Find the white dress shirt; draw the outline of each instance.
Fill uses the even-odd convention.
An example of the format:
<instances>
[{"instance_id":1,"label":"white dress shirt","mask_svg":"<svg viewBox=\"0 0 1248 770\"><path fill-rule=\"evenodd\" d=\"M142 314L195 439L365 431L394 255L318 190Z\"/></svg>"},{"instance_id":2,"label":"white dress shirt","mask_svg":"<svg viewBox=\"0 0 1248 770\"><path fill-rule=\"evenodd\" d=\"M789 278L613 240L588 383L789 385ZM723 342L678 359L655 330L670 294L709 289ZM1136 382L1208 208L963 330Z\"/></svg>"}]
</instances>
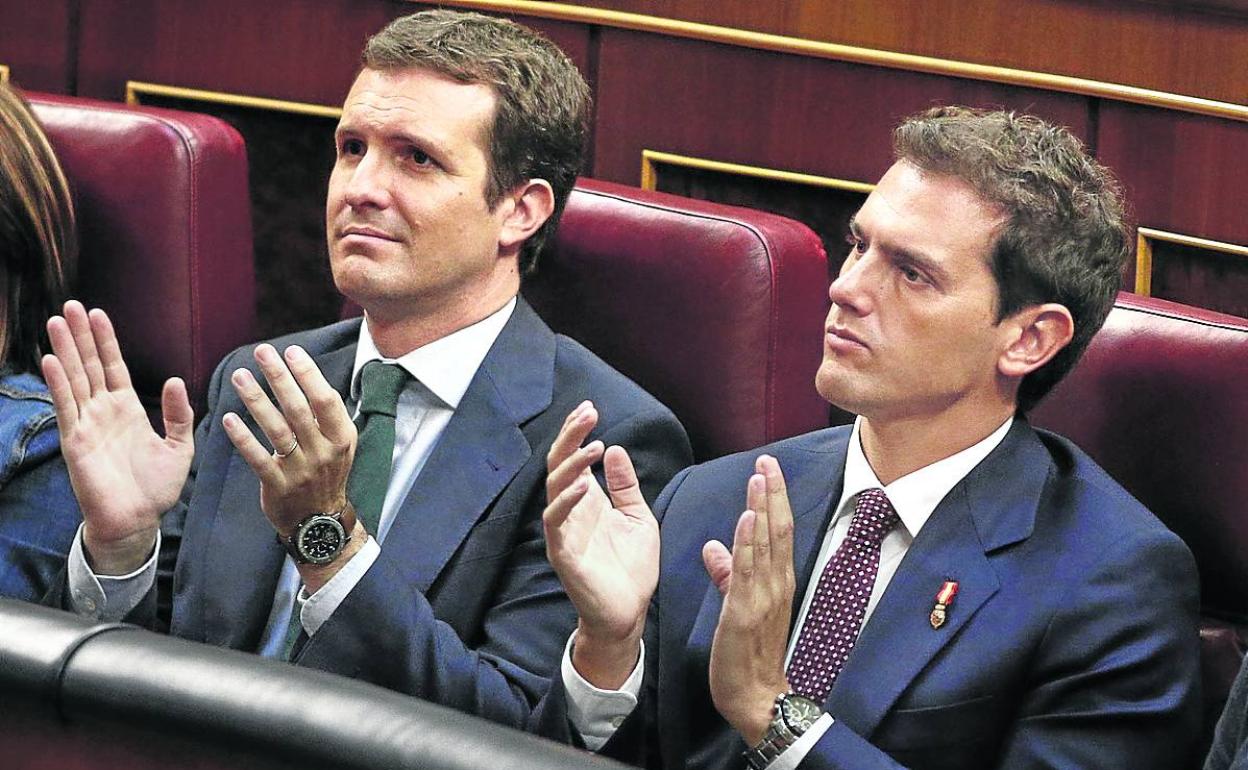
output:
<instances>
[{"instance_id":1,"label":"white dress shirt","mask_svg":"<svg viewBox=\"0 0 1248 770\"><path fill-rule=\"evenodd\" d=\"M454 413L483 360L514 311L517 300L513 297L504 307L480 321L392 360L378 353L366 320L361 324L348 399L358 407L361 371L366 363L377 360L402 366L412 377L400 395L396 411L396 434L392 471L379 522L379 530L333 578L309 597L303 589L296 565L289 555L285 559L259 652L272 658L281 655L290 618L296 605L301 607L300 621L309 635L316 633L373 564L402 503ZM136 606L154 583L160 537L148 563L132 574L116 577L94 575L85 561L81 527L69 554L68 571L71 607L76 613L105 621L119 621Z\"/></svg>"},{"instance_id":2,"label":"white dress shirt","mask_svg":"<svg viewBox=\"0 0 1248 770\"><path fill-rule=\"evenodd\" d=\"M867 489L882 488L897 512L901 525L888 533L882 542L879 567L863 620L865 626L914 539L943 498L1002 441L1014 421L1012 416L990 435L970 447L904 476L887 485L882 485L863 453L860 436L861 418L856 419L850 437L844 469L842 494L824 536L815 566L806 588L785 659L786 668L809 610L820 576L848 533L858 495ZM601 748L636 705L641 686L645 652L643 645L637 666L620 690L609 691L598 689L582 678L571 663L571 650L575 637L575 631L565 648L561 672L568 698L569 717L591 749ZM793 770L833 722L833 716L825 714L791 747L776 758L769 767L773 770Z\"/></svg>"}]
</instances>

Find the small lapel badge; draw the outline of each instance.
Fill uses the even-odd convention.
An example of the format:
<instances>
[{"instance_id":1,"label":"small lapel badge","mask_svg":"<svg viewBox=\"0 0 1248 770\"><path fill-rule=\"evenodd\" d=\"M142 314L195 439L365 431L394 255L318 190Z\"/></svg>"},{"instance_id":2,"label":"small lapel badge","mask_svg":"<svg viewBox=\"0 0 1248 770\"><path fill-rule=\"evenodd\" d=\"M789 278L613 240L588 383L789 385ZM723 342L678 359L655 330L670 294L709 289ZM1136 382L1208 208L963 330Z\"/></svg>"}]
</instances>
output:
<instances>
[{"instance_id":1,"label":"small lapel badge","mask_svg":"<svg viewBox=\"0 0 1248 770\"><path fill-rule=\"evenodd\" d=\"M958 582L954 580L946 580L937 594L934 607L929 616L931 627L935 630L940 628L946 621L948 607L951 605L958 592Z\"/></svg>"}]
</instances>

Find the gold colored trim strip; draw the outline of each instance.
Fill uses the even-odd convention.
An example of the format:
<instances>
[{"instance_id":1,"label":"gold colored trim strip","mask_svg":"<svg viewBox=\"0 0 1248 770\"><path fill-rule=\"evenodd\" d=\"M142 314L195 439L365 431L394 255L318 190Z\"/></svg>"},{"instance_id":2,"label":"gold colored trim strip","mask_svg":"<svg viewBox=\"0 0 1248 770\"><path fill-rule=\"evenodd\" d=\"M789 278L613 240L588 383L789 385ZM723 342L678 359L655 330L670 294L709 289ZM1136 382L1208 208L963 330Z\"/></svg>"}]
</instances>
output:
<instances>
[{"instance_id":1,"label":"gold colored trim strip","mask_svg":"<svg viewBox=\"0 0 1248 770\"><path fill-rule=\"evenodd\" d=\"M1146 236L1146 228L1137 228L1137 244L1134 293L1141 296L1151 296L1151 284L1153 257L1151 239Z\"/></svg>"},{"instance_id":2,"label":"gold colored trim strip","mask_svg":"<svg viewBox=\"0 0 1248 770\"><path fill-rule=\"evenodd\" d=\"M608 26L785 53L934 74L1037 88L1165 108L1248 122L1248 106L1082 78L873 49L631 13L532 0L446 0L439 4L501 12L510 12L543 18Z\"/></svg>"},{"instance_id":3,"label":"gold colored trim strip","mask_svg":"<svg viewBox=\"0 0 1248 770\"><path fill-rule=\"evenodd\" d=\"M1248 258L1248 246L1233 244L1144 227L1138 227L1137 232L1137 248L1135 293L1149 297L1151 290L1151 275L1153 263L1153 241L1160 241L1172 243L1183 246Z\"/></svg>"},{"instance_id":4,"label":"gold colored trim strip","mask_svg":"<svg viewBox=\"0 0 1248 770\"><path fill-rule=\"evenodd\" d=\"M673 165L730 174L841 190L865 194L873 192L875 185L866 183L755 166L732 163L643 149L640 186L644 189L657 190L659 164Z\"/></svg>"},{"instance_id":5,"label":"gold colored trim strip","mask_svg":"<svg viewBox=\"0 0 1248 770\"><path fill-rule=\"evenodd\" d=\"M10 73L9 67L5 65L0 65L0 83L8 84Z\"/></svg>"},{"instance_id":6,"label":"gold colored trim strip","mask_svg":"<svg viewBox=\"0 0 1248 770\"><path fill-rule=\"evenodd\" d=\"M341 108L314 104L266 98L134 81L127 81L125 102L130 105L139 105L141 95L148 95L205 102L258 109L278 111L310 116L337 119L341 116Z\"/></svg>"}]
</instances>

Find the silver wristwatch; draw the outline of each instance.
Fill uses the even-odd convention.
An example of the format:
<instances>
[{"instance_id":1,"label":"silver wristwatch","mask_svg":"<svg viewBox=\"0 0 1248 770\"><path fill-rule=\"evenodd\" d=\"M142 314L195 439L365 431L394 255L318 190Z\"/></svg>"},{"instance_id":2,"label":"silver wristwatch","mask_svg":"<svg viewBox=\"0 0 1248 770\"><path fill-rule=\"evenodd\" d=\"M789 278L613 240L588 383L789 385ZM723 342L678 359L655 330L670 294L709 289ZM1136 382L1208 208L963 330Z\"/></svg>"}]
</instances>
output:
<instances>
[{"instance_id":1,"label":"silver wristwatch","mask_svg":"<svg viewBox=\"0 0 1248 770\"><path fill-rule=\"evenodd\" d=\"M743 755L752 770L764 770L777 756L796 742L798 738L811 728L823 713L822 707L813 700L791 692L778 694L774 702L775 712L773 718L761 742L745 751Z\"/></svg>"},{"instance_id":2,"label":"silver wristwatch","mask_svg":"<svg viewBox=\"0 0 1248 770\"><path fill-rule=\"evenodd\" d=\"M345 509L334 512L317 512L303 519L289 536L283 537L279 534L277 539L297 563L320 565L333 561L343 551L350 539L350 533L346 531L340 519Z\"/></svg>"}]
</instances>

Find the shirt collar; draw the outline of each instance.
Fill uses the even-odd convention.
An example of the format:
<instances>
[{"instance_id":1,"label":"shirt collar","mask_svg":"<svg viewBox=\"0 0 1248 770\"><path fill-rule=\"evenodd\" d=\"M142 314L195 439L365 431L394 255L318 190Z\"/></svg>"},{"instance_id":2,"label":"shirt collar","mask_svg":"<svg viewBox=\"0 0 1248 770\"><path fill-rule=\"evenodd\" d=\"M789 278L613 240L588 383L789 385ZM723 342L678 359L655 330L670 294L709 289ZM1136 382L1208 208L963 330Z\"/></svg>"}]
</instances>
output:
<instances>
[{"instance_id":1,"label":"shirt collar","mask_svg":"<svg viewBox=\"0 0 1248 770\"><path fill-rule=\"evenodd\" d=\"M856 418L850 439L846 460L843 491L837 508L836 519L852 510L846 505L861 492L873 488L882 488L890 501L911 538L915 537L944 497L1003 441L1015 418L1011 416L999 428L977 443L952 455L905 475L886 486L881 483L866 458L862 449L860 435L861 417Z\"/></svg>"},{"instance_id":2,"label":"shirt collar","mask_svg":"<svg viewBox=\"0 0 1248 770\"><path fill-rule=\"evenodd\" d=\"M365 364L374 360L398 364L435 396L452 409L457 408L481 363L514 311L518 299L514 297L501 308L483 319L394 359L384 358L376 348L366 317L361 326L352 375L351 396L354 401L359 401L360 373Z\"/></svg>"}]
</instances>

